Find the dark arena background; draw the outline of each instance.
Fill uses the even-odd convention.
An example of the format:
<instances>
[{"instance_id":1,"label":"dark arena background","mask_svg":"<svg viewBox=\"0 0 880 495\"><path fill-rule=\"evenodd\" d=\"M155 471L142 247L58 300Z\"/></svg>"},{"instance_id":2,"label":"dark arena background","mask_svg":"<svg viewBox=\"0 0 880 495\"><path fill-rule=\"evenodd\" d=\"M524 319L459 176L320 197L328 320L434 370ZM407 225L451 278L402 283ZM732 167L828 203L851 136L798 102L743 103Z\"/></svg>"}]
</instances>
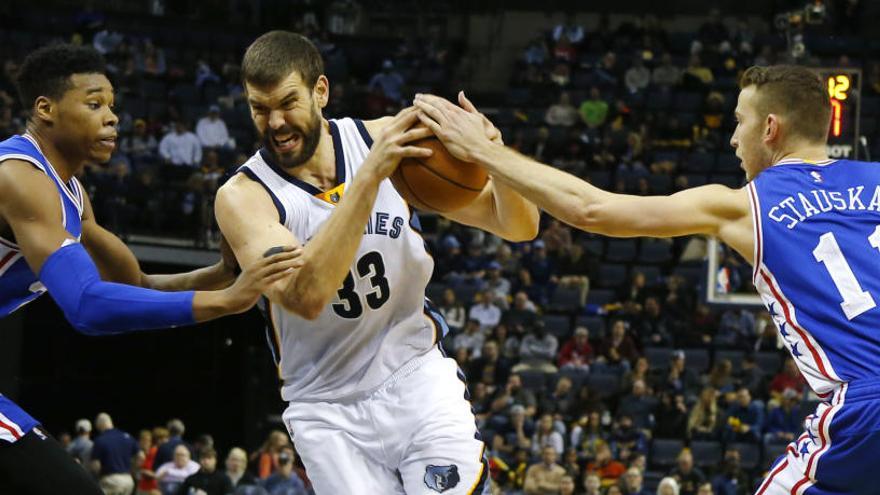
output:
<instances>
[{"instance_id":1,"label":"dark arena background","mask_svg":"<svg viewBox=\"0 0 880 495\"><path fill-rule=\"evenodd\" d=\"M25 115L11 81L27 52L57 40L92 45L104 53L115 89L120 139L110 164L88 166L81 179L92 199L98 221L131 246L147 274L188 270L217 261L219 236L212 212L217 185L258 147L239 79L239 65L246 46L267 29L285 29L307 34L322 52L332 95L323 116L373 118L395 113L418 92L452 97L460 88L501 129L505 144L612 191L663 195L710 182L742 187L743 173L730 145L738 75L749 66L791 62L814 67L828 84L834 112L829 137L829 156L869 160L880 155L880 40L868 21L880 17L880 2L856 0L534 2L516 1L170 1L3 1L0 8L0 139L24 132ZM513 245L426 213L420 219L437 266L427 293L448 318L452 332L443 343L467 374L477 420L488 446L493 493L573 493L526 490L528 466L541 462L541 446L553 446L559 463L574 478L574 493L724 495L752 493L772 462L803 429L802 420L818 402L780 344L766 311L757 308L748 265L723 247L699 238L615 240L574 230L544 215L538 241ZM184 440L199 447L211 436L222 470L231 447L245 449L251 474L265 479L277 468L281 442L268 442L272 430L284 431L278 380L259 310L193 327L94 339L75 333L48 296L0 321L0 391L22 405L59 439L71 441L77 420L109 412L117 427L136 436L179 417L186 425ZM199 135L201 153L175 166L164 157L176 124ZM679 491L657 490L667 475L677 479ZM589 474L598 474L600 489L586 492ZM307 477L297 459L297 476Z\"/></svg>"}]
</instances>

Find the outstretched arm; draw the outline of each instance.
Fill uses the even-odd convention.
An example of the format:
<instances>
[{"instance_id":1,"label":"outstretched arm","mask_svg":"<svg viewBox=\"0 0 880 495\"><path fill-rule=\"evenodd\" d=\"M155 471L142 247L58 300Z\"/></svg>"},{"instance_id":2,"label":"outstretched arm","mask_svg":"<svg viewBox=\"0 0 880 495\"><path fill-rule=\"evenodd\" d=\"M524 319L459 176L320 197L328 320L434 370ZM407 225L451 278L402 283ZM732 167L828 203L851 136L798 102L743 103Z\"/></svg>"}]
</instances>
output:
<instances>
[{"instance_id":1,"label":"outstretched arm","mask_svg":"<svg viewBox=\"0 0 880 495\"><path fill-rule=\"evenodd\" d=\"M82 219L82 243L97 266L103 280L165 291L212 290L228 287L235 279L232 266L222 260L211 266L183 273L152 275L143 273L135 256L122 240L101 226L96 222L90 200L87 196L83 199L85 206Z\"/></svg>"},{"instance_id":2,"label":"outstretched arm","mask_svg":"<svg viewBox=\"0 0 880 495\"><path fill-rule=\"evenodd\" d=\"M669 196L638 196L612 193L598 188L572 175L524 156L513 150L492 142L484 136L477 124L464 109L436 96L418 94L415 105L424 112L420 118L444 143L449 151L461 159L477 163L487 168L495 179L506 184L555 217L582 230L618 237L668 237L695 234L715 235L730 244L748 259L752 258L750 213L747 193L744 189L736 190L720 185L709 185L686 190ZM468 102L461 93L460 102Z\"/></svg>"},{"instance_id":3,"label":"outstretched arm","mask_svg":"<svg viewBox=\"0 0 880 495\"><path fill-rule=\"evenodd\" d=\"M64 227L55 183L27 161L7 160L0 169L0 214L10 225L26 261L64 313L74 328L83 333L98 335L189 324L247 310L254 304L265 286L298 266L297 253L290 250L247 267L234 285L222 291L178 292L163 292L122 284L103 281L94 262L83 247L73 239Z\"/></svg>"}]
</instances>

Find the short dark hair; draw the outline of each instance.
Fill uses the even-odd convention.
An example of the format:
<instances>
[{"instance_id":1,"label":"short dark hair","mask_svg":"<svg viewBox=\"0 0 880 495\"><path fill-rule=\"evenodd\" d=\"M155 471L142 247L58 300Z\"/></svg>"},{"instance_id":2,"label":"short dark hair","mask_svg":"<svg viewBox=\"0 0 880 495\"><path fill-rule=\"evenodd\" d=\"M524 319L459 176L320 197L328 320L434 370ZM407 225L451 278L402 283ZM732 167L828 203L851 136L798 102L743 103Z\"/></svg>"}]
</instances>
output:
<instances>
[{"instance_id":1,"label":"short dark hair","mask_svg":"<svg viewBox=\"0 0 880 495\"><path fill-rule=\"evenodd\" d=\"M826 142L831 118L831 104L827 90L817 73L805 67L790 65L776 65L767 67L757 66L750 67L742 74L739 84L741 90L754 85L758 92L758 107L764 115L772 113L787 116L792 123L791 132L813 142Z\"/></svg>"},{"instance_id":2,"label":"short dark hair","mask_svg":"<svg viewBox=\"0 0 880 495\"><path fill-rule=\"evenodd\" d=\"M200 450L200 458L212 458L216 459L217 457L217 453L215 449L210 447L206 447Z\"/></svg>"},{"instance_id":3,"label":"short dark hair","mask_svg":"<svg viewBox=\"0 0 880 495\"><path fill-rule=\"evenodd\" d=\"M257 38L247 49L242 61L241 72L243 82L262 87L273 86L289 76L291 72L295 71L299 73L304 83L310 88L314 87L318 77L324 73L323 61L319 52L313 43L306 37L296 33L286 31L276 30L264 34Z\"/></svg>"},{"instance_id":4,"label":"short dark hair","mask_svg":"<svg viewBox=\"0 0 880 495\"><path fill-rule=\"evenodd\" d=\"M94 73L105 74L105 63L103 57L94 48L65 44L53 44L39 48L27 56L21 66L16 78L16 84L22 105L26 108L31 108L38 97L43 96L59 100L70 87L70 77L76 74L85 74Z\"/></svg>"}]
</instances>

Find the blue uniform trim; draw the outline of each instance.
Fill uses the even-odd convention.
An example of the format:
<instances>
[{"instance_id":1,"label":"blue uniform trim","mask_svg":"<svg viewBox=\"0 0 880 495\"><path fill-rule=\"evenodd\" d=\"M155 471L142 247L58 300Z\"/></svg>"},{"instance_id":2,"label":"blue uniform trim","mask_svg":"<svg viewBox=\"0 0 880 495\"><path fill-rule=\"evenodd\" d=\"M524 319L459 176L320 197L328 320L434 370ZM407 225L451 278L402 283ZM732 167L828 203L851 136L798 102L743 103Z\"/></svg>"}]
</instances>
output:
<instances>
[{"instance_id":1,"label":"blue uniform trim","mask_svg":"<svg viewBox=\"0 0 880 495\"><path fill-rule=\"evenodd\" d=\"M242 166L239 170L252 180L260 184L264 188L271 198L278 212L280 223L285 225L286 221L286 211L278 197L275 194L255 173L246 166Z\"/></svg>"},{"instance_id":2,"label":"blue uniform trim","mask_svg":"<svg viewBox=\"0 0 880 495\"><path fill-rule=\"evenodd\" d=\"M371 148L373 144L373 140L372 138L366 129L364 124L362 120L358 119L352 119L354 122L364 142L368 148Z\"/></svg>"},{"instance_id":3,"label":"blue uniform trim","mask_svg":"<svg viewBox=\"0 0 880 495\"><path fill-rule=\"evenodd\" d=\"M346 172L344 151L339 130L336 121L329 121L329 126L334 148L336 171L335 187L346 182Z\"/></svg>"},{"instance_id":4,"label":"blue uniform trim","mask_svg":"<svg viewBox=\"0 0 880 495\"><path fill-rule=\"evenodd\" d=\"M4 442L11 443L15 442L38 426L38 422L11 400L0 394L0 443Z\"/></svg>"}]
</instances>

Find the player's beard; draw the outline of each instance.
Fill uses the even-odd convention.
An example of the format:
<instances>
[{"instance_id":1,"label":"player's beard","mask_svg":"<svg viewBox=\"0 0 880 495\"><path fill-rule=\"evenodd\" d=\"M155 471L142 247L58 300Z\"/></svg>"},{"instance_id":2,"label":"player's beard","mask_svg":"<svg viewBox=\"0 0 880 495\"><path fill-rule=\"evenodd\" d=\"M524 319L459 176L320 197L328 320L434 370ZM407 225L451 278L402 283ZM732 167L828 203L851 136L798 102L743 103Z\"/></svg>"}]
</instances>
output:
<instances>
[{"instance_id":1,"label":"player's beard","mask_svg":"<svg viewBox=\"0 0 880 495\"><path fill-rule=\"evenodd\" d=\"M264 149L268 150L277 163L284 168L294 168L299 166L308 161L314 154L320 141L321 133L321 117L313 105L311 112L310 118L305 128L285 123L285 126L277 131L268 128L262 137L262 142ZM292 131L299 134L301 141L299 149L286 153L278 153L275 148L274 141L275 134L288 134Z\"/></svg>"}]
</instances>

